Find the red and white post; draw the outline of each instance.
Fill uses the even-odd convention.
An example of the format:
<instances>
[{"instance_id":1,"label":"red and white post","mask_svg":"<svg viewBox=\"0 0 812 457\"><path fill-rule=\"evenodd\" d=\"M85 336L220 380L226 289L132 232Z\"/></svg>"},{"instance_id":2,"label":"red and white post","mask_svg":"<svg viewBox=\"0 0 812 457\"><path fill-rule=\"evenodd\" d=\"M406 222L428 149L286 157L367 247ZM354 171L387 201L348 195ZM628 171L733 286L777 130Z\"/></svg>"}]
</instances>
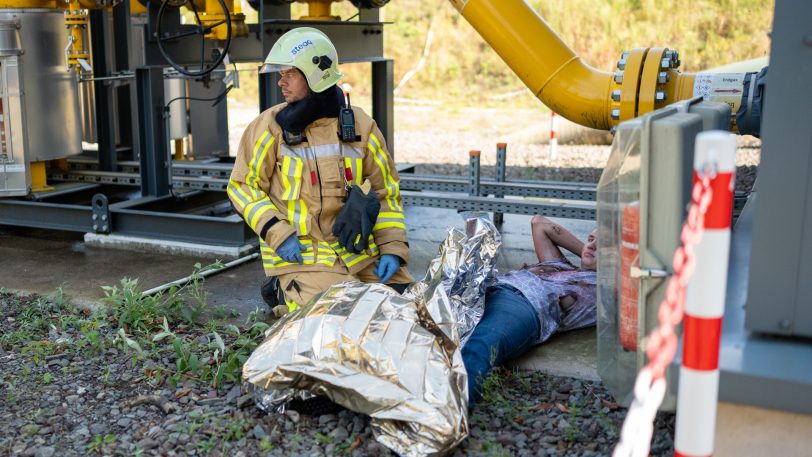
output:
<instances>
[{"instance_id":1,"label":"red and white post","mask_svg":"<svg viewBox=\"0 0 812 457\"><path fill-rule=\"evenodd\" d=\"M710 131L698 134L695 145L694 182L704 173L710 173L711 178L712 198L704 218L704 232L700 242L695 246L696 263L695 270L686 290L682 358L679 380L675 437L675 457L692 457L709 456L713 454L719 375L719 353L728 269L735 170L736 139L734 135L721 131Z\"/></svg>"},{"instance_id":2,"label":"red and white post","mask_svg":"<svg viewBox=\"0 0 812 457\"><path fill-rule=\"evenodd\" d=\"M551 112L550 125L550 143L549 156L550 160L555 160L557 156L558 143L557 139L558 123L558 116L555 112Z\"/></svg>"}]
</instances>

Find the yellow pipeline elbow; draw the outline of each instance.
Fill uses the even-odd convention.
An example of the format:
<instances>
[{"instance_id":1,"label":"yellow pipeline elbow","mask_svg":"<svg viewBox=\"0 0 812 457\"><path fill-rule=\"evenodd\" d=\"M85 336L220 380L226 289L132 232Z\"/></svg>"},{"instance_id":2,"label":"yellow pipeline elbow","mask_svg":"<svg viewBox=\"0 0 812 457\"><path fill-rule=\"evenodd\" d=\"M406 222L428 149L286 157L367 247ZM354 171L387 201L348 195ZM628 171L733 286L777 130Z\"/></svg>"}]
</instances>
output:
<instances>
[{"instance_id":1,"label":"yellow pipeline elbow","mask_svg":"<svg viewBox=\"0 0 812 457\"><path fill-rule=\"evenodd\" d=\"M695 92L702 92L701 84L697 85L695 74L679 73L679 57L678 52L664 48L636 48L624 53L618 63L618 73L600 71L587 65L567 46L538 14L524 0L450 0L454 6L538 98L555 112L578 124L598 129L609 130L624 120L631 119L680 100L692 98ZM734 92L736 88L711 91L707 94L707 99L727 102L735 112L742 99L741 89L733 95L720 95L715 92ZM743 81L744 75L734 75L734 80Z\"/></svg>"},{"instance_id":2,"label":"yellow pipeline elbow","mask_svg":"<svg viewBox=\"0 0 812 457\"><path fill-rule=\"evenodd\" d=\"M450 0L461 14L542 102L555 111L573 122L594 128L607 130L611 128L608 101L613 74L597 70L583 63L534 10L521 0Z\"/></svg>"}]
</instances>

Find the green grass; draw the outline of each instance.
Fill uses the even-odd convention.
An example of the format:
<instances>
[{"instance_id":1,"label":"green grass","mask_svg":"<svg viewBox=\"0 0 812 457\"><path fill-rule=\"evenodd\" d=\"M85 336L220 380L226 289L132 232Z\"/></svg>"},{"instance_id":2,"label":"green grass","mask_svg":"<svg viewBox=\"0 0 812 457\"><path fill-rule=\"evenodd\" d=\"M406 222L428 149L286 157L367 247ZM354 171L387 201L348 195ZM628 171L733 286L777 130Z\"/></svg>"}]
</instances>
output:
<instances>
[{"instance_id":1,"label":"green grass","mask_svg":"<svg viewBox=\"0 0 812 457\"><path fill-rule=\"evenodd\" d=\"M508 457L512 454L500 444L494 441L488 440L481 440L482 451L483 455L491 457Z\"/></svg>"},{"instance_id":2,"label":"green grass","mask_svg":"<svg viewBox=\"0 0 812 457\"><path fill-rule=\"evenodd\" d=\"M95 436L93 440L88 444L86 449L89 454L102 454L105 449L109 444L114 443L117 437L113 434L108 434L104 436L99 435Z\"/></svg>"},{"instance_id":3,"label":"green grass","mask_svg":"<svg viewBox=\"0 0 812 457\"><path fill-rule=\"evenodd\" d=\"M320 433L322 432L316 432L315 437L316 441L320 444L329 444L333 442L333 438L331 435Z\"/></svg>"},{"instance_id":4,"label":"green grass","mask_svg":"<svg viewBox=\"0 0 812 457\"><path fill-rule=\"evenodd\" d=\"M207 303L208 293L203 286L202 272L209 268L221 268L220 262L207 266L195 265L193 279L189 284L150 296L142 293L137 279L123 278L118 285L104 287L103 305L95 311L75 308L60 289L50 297L26 297L2 291L3 319L14 324L0 333L0 348L16 350L39 366L50 356L64 353L95 355L115 346L132 353L137 360L144 362L144 377L155 386L177 385L183 381L190 380L206 384L213 388L219 388L225 383L241 382L241 367L261 340L269 325L261 321L260 309L251 312L241 328L210 316L239 316L223 305L212 311ZM100 368L100 379L107 384L113 382L113 369L108 365ZM39 380L42 386L55 381L54 373L44 373ZM162 358L174 360L174 367L148 361ZM230 428L229 433L239 439L243 432ZM6 397L13 400L17 395L16 390L10 389ZM70 367L62 367L62 374L70 377ZM27 364L23 370L31 370Z\"/></svg>"}]
</instances>

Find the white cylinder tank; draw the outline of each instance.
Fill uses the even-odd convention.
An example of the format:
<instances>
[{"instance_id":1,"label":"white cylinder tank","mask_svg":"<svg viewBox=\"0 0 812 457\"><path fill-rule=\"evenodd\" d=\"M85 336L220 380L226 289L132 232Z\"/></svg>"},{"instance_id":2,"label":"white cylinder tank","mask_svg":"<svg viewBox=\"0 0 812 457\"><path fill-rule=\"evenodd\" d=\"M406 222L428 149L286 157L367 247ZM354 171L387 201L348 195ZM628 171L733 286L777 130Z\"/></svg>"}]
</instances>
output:
<instances>
[{"instance_id":1,"label":"white cylinder tank","mask_svg":"<svg viewBox=\"0 0 812 457\"><path fill-rule=\"evenodd\" d=\"M186 138L188 135L188 118L186 109L187 105L186 80L181 78L170 78L164 78L164 97L165 103L170 103L169 108L168 128L170 140L177 140Z\"/></svg>"}]
</instances>

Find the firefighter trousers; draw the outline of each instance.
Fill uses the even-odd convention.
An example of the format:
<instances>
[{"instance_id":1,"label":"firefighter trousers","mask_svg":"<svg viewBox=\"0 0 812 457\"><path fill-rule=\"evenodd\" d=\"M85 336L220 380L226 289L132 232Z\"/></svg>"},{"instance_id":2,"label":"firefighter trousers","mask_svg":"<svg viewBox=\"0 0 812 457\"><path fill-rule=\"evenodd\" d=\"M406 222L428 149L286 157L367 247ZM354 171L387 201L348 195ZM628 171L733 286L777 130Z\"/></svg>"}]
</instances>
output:
<instances>
[{"instance_id":1,"label":"firefighter trousers","mask_svg":"<svg viewBox=\"0 0 812 457\"><path fill-rule=\"evenodd\" d=\"M295 272L278 275L279 285L284 295L285 302L290 312L307 303L315 296L335 284L347 281L358 281L366 283L377 283L380 279L374 272L377 264L373 262L355 275L349 273L323 272ZM415 280L403 266L385 283L400 293L402 293L406 286Z\"/></svg>"}]
</instances>

